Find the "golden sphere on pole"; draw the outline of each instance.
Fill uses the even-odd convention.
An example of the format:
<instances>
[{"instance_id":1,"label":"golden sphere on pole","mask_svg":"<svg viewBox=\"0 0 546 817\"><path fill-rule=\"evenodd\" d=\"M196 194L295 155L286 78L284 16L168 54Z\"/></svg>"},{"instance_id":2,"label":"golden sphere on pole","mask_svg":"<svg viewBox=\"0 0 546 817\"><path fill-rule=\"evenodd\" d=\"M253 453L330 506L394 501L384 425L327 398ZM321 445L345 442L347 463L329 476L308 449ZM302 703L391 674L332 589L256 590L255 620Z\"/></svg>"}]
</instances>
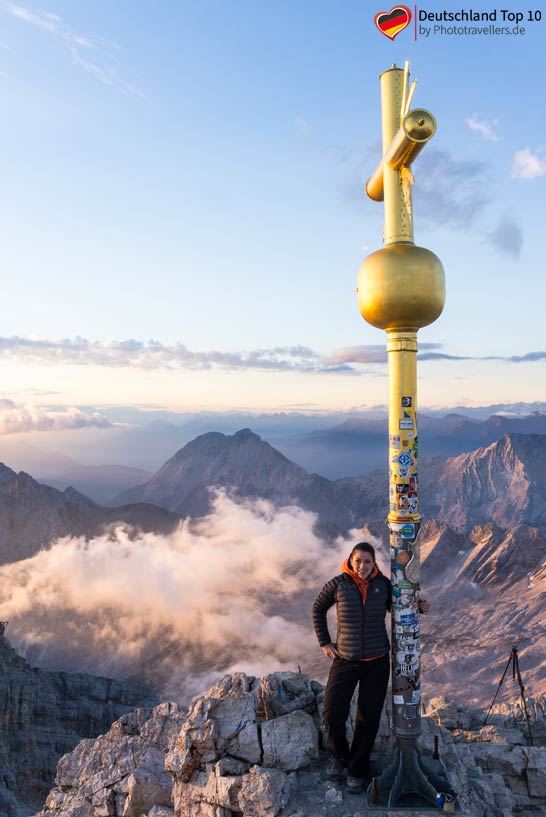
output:
<instances>
[{"instance_id":1,"label":"golden sphere on pole","mask_svg":"<svg viewBox=\"0 0 546 817\"><path fill-rule=\"evenodd\" d=\"M438 318L443 309L445 301L445 277L443 267L438 257L429 250L410 243L392 243L373 253L365 259L359 270L357 291L360 313L369 324L382 329L418 329L428 325Z\"/></svg>"}]
</instances>

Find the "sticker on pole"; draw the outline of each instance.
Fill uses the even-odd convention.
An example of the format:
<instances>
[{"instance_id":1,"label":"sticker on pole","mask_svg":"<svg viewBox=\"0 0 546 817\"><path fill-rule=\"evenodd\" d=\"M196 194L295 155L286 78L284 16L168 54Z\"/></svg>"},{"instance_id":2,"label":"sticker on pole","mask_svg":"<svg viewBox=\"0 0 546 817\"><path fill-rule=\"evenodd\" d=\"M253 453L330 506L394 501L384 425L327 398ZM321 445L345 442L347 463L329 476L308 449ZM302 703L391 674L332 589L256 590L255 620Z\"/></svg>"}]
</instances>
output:
<instances>
[{"instance_id":1,"label":"sticker on pole","mask_svg":"<svg viewBox=\"0 0 546 817\"><path fill-rule=\"evenodd\" d=\"M401 430L412 430L414 426L413 425L413 419L400 419L399 424L400 431Z\"/></svg>"},{"instance_id":2,"label":"sticker on pole","mask_svg":"<svg viewBox=\"0 0 546 817\"><path fill-rule=\"evenodd\" d=\"M399 532L400 536L404 539L408 539L410 540L415 538L416 534L415 524L408 523L401 525Z\"/></svg>"}]
</instances>

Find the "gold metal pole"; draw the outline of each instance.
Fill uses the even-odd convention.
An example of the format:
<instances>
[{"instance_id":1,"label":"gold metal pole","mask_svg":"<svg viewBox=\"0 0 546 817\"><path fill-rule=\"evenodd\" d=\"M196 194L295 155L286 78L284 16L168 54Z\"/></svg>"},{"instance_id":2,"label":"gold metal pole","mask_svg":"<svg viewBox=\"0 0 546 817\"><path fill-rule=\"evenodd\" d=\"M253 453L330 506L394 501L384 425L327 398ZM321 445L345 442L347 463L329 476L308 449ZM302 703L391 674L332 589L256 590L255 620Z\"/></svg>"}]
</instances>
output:
<instances>
[{"instance_id":1,"label":"gold metal pole","mask_svg":"<svg viewBox=\"0 0 546 817\"><path fill-rule=\"evenodd\" d=\"M418 483L417 376L418 329L430 324L441 314L445 300L444 272L441 262L430 250L415 246L413 239L412 175L410 165L437 128L433 115L422 109L408 111L416 83L408 91L409 65L403 70L394 66L381 74L383 158L366 186L368 195L375 200L384 200L384 247L367 257L360 268L357 291L361 313L367 322L387 332L389 395L389 512L392 600L392 665L393 731L398 740L394 761L378 780L378 791L387 806L436 804L436 790L450 791L448 780L429 768L417 749L416 740L421 731L420 704L420 631L419 618L420 558L417 537L420 521Z\"/></svg>"}]
</instances>

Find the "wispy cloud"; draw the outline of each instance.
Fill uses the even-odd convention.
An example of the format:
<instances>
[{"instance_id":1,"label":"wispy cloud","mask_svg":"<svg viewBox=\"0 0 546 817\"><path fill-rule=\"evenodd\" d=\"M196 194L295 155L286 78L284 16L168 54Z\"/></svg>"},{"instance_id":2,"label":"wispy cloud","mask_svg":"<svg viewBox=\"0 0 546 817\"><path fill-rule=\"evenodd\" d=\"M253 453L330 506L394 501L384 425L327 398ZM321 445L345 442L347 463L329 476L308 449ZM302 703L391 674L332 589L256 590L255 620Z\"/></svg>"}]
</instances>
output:
<instances>
[{"instance_id":1,"label":"wispy cloud","mask_svg":"<svg viewBox=\"0 0 546 817\"><path fill-rule=\"evenodd\" d=\"M322 355L305 346L284 346L240 352L204 351L193 351L183 344L167 345L154 340L144 342L133 339L107 342L94 342L81 338L56 340L16 337L0 338L0 356L32 364L49 365L90 365L110 367L129 367L143 369L179 368L201 370L217 367L234 370L245 369L310 372L319 370L323 365Z\"/></svg>"},{"instance_id":2,"label":"wispy cloud","mask_svg":"<svg viewBox=\"0 0 546 817\"><path fill-rule=\"evenodd\" d=\"M489 240L501 251L511 256L516 259L520 257L523 246L524 239L522 230L518 224L513 220L512 216L507 214L502 218L497 226L489 235Z\"/></svg>"},{"instance_id":3,"label":"wispy cloud","mask_svg":"<svg viewBox=\"0 0 546 817\"><path fill-rule=\"evenodd\" d=\"M294 121L295 126L298 132L304 135L308 135L312 133L313 127L309 121L303 116L298 116Z\"/></svg>"},{"instance_id":4,"label":"wispy cloud","mask_svg":"<svg viewBox=\"0 0 546 817\"><path fill-rule=\"evenodd\" d=\"M466 229L474 224L477 217L482 214L490 200L489 195L485 192L490 186L491 181L489 168L484 162L477 160L456 160L445 151L431 148L419 157L419 166L415 172L418 182L415 186L415 197L421 218L436 226L447 226Z\"/></svg>"},{"instance_id":5,"label":"wispy cloud","mask_svg":"<svg viewBox=\"0 0 546 817\"><path fill-rule=\"evenodd\" d=\"M472 115L474 116L465 119L467 126L472 130L477 132L486 140L496 142L501 141L495 130L498 123L496 119L491 123L478 119L477 115Z\"/></svg>"},{"instance_id":6,"label":"wispy cloud","mask_svg":"<svg viewBox=\"0 0 546 817\"><path fill-rule=\"evenodd\" d=\"M432 149L419 158L418 181L415 187L415 197L420 218L435 226L444 226L478 233L499 251L512 257L519 257L523 246L524 239L523 232L515 217L506 213L493 230L487 228L487 223L492 217L492 208L494 204L492 192L494 184L491 174L491 168L485 163L480 161L456 160L446 152Z\"/></svg>"},{"instance_id":7,"label":"wispy cloud","mask_svg":"<svg viewBox=\"0 0 546 817\"><path fill-rule=\"evenodd\" d=\"M505 356L499 355L476 356L472 355L457 355L435 350L441 349L442 343L420 343L418 357L421 362L428 361L502 361L512 363L533 362L546 360L546 351L538 351L526 353L522 355ZM345 363L362 363L387 364L387 355L385 347L378 345L363 346L346 347L336 351L327 359L327 363L334 365Z\"/></svg>"},{"instance_id":8,"label":"wispy cloud","mask_svg":"<svg viewBox=\"0 0 546 817\"><path fill-rule=\"evenodd\" d=\"M542 176L546 174L546 160L531 152L530 148L526 147L515 153L512 169L512 178L533 179ZM540 152L544 152L543 148Z\"/></svg>"},{"instance_id":9,"label":"wispy cloud","mask_svg":"<svg viewBox=\"0 0 546 817\"><path fill-rule=\"evenodd\" d=\"M82 338L55 340L15 337L0 337L0 358L28 365L69 365L152 370L207 370L211 369L292 372L311 374L359 374L362 370L351 365L372 367L372 373L387 363L387 353L384 345L372 345L344 347L325 356L304 345L287 346L232 352L215 350L193 351L183 344L167 345L155 340L145 342L134 339L106 342L92 341ZM444 360L495 360L511 362L523 362L544 359L546 352L539 351L517 356L459 356L442 352L442 343L421 343L418 357L421 361Z\"/></svg>"},{"instance_id":10,"label":"wispy cloud","mask_svg":"<svg viewBox=\"0 0 546 817\"><path fill-rule=\"evenodd\" d=\"M385 345L363 345L359 346L345 347L337 350L328 357L326 363L332 366L338 366L342 364L352 363L367 364L387 364L387 354ZM420 349L434 349L441 348L441 344L437 343L424 343L420 344Z\"/></svg>"},{"instance_id":11,"label":"wispy cloud","mask_svg":"<svg viewBox=\"0 0 546 817\"><path fill-rule=\"evenodd\" d=\"M83 35L76 32L56 14L40 10L34 11L26 7L12 3L4 3L3 8L5 12L22 21L46 32L58 39L67 49L73 61L77 65L103 84L115 88L123 93L142 97L144 95L140 89L120 79L115 63L121 49L116 43L93 35Z\"/></svg>"},{"instance_id":12,"label":"wispy cloud","mask_svg":"<svg viewBox=\"0 0 546 817\"><path fill-rule=\"evenodd\" d=\"M70 407L59 410L45 409L36 405L16 403L7 399L0 399L0 436L31 431L54 431L92 427L105 428L112 427L111 421L105 416L98 412L86 413L75 407Z\"/></svg>"}]
</instances>

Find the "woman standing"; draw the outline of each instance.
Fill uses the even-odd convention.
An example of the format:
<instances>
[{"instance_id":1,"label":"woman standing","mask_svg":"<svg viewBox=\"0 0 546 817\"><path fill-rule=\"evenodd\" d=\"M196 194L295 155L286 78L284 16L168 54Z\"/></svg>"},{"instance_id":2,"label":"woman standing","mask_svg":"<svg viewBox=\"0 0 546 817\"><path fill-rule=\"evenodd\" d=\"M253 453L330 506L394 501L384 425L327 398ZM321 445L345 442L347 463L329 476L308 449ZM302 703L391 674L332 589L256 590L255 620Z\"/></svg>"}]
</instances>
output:
<instances>
[{"instance_id":1,"label":"woman standing","mask_svg":"<svg viewBox=\"0 0 546 817\"><path fill-rule=\"evenodd\" d=\"M318 640L324 654L333 660L325 692L323 720L327 736L326 744L331 756L326 776L331 780L340 779L343 769L347 768L347 791L358 794L370 776L370 756L378 729L390 672L389 650L390 646L385 625L385 614L391 607L391 582L378 570L373 546L365 541L356 545L341 566L342 573L329 581L322 589L313 606L313 623ZM357 684L359 684L356 720L353 740L350 749L346 737L346 725L352 697ZM336 603L338 629L337 642L333 643L327 627L327 610ZM419 607L421 612L428 612L429 604L420 600Z\"/></svg>"}]
</instances>

